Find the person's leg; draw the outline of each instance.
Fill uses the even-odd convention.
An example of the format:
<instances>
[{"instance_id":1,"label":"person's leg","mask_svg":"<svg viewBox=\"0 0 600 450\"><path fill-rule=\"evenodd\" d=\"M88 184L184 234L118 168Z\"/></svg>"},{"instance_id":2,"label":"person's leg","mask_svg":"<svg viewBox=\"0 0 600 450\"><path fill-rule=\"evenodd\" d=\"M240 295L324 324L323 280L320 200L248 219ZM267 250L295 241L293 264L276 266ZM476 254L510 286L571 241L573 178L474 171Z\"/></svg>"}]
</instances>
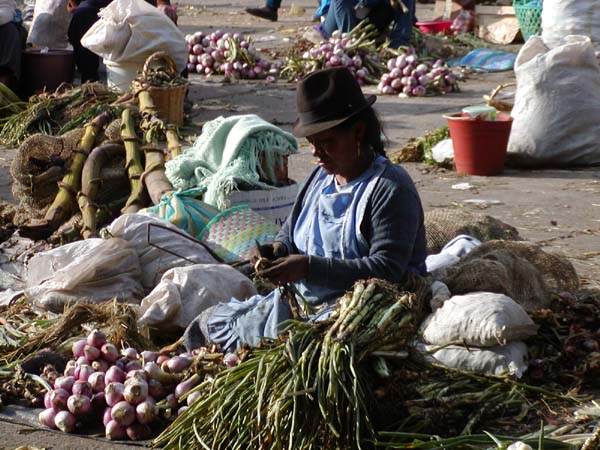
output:
<instances>
[{"instance_id":1,"label":"person's leg","mask_svg":"<svg viewBox=\"0 0 600 450\"><path fill-rule=\"evenodd\" d=\"M266 0L264 7L258 8L246 8L246 12L257 17L273 21L277 21L278 17L277 12L281 5L281 0Z\"/></svg>"},{"instance_id":2,"label":"person's leg","mask_svg":"<svg viewBox=\"0 0 600 450\"><path fill-rule=\"evenodd\" d=\"M352 30L357 23L357 19L354 12L355 0L332 0L325 20L321 26L322 32L329 37L334 31L338 30L342 32L348 32Z\"/></svg>"},{"instance_id":3,"label":"person's leg","mask_svg":"<svg viewBox=\"0 0 600 450\"><path fill-rule=\"evenodd\" d=\"M375 26L380 33L386 32L393 20L395 11L394 10L388 1L383 1L378 4L372 8L368 16L369 21Z\"/></svg>"},{"instance_id":4,"label":"person's leg","mask_svg":"<svg viewBox=\"0 0 600 450\"><path fill-rule=\"evenodd\" d=\"M4 84L14 90L18 90L21 73L22 55L25 46L26 32L21 26L13 23L8 23L0 26L0 76Z\"/></svg>"},{"instance_id":5,"label":"person's leg","mask_svg":"<svg viewBox=\"0 0 600 450\"><path fill-rule=\"evenodd\" d=\"M415 0L403 0L403 2L409 10L405 13L400 6L395 10L394 22L391 33L391 47L396 48L403 46L409 46L411 42L413 24L415 15Z\"/></svg>"}]
</instances>

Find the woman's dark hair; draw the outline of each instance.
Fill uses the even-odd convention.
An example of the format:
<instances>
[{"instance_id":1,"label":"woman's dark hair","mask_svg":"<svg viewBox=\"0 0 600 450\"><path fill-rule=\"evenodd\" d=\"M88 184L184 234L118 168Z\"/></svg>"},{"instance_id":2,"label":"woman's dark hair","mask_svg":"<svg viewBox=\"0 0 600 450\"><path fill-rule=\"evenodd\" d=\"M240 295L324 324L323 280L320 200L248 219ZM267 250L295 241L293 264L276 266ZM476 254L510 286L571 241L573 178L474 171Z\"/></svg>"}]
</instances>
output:
<instances>
[{"instance_id":1,"label":"woman's dark hair","mask_svg":"<svg viewBox=\"0 0 600 450\"><path fill-rule=\"evenodd\" d=\"M370 105L367 108L338 125L336 128L346 130L350 128L360 121L364 122L366 131L365 138L361 150L370 151L377 155L386 156L385 149L385 136L382 123L374 109Z\"/></svg>"}]
</instances>

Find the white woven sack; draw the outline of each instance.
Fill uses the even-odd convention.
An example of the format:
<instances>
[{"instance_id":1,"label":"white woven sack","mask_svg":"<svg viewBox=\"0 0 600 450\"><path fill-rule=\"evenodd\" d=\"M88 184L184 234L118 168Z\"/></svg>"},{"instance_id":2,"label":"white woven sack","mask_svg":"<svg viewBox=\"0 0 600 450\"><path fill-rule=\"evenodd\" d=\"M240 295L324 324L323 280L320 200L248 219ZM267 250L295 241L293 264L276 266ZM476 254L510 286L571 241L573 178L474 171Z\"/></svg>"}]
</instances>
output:
<instances>
[{"instance_id":1,"label":"white woven sack","mask_svg":"<svg viewBox=\"0 0 600 450\"><path fill-rule=\"evenodd\" d=\"M427 357L430 361L439 363L448 367L468 371L497 376L508 375L514 376L520 378L528 367L527 361L528 351L525 343L518 341L514 341L505 346L500 346L485 348L467 347L455 345L447 346L436 351L436 346L423 344L417 345L418 349L428 353Z\"/></svg>"},{"instance_id":2,"label":"white woven sack","mask_svg":"<svg viewBox=\"0 0 600 450\"><path fill-rule=\"evenodd\" d=\"M584 35L590 37L597 49L600 49L600 0L544 0L542 14L542 37L547 45L551 47L559 45L562 39L569 35Z\"/></svg>"},{"instance_id":3,"label":"white woven sack","mask_svg":"<svg viewBox=\"0 0 600 450\"><path fill-rule=\"evenodd\" d=\"M486 292L478 292L465 295L455 296L444 302L443 306L426 318L421 327L420 333L425 344L443 345L461 343L469 346L484 347L490 347L518 340L522 340L537 333L537 327L521 306L506 295Z\"/></svg>"},{"instance_id":4,"label":"white woven sack","mask_svg":"<svg viewBox=\"0 0 600 450\"><path fill-rule=\"evenodd\" d=\"M520 51L515 63L517 86L514 107L512 111L513 123L508 148L511 161L517 164L531 167L550 166L563 168L569 166L600 165L600 68L589 38L582 36L567 36L560 45L550 50L539 36L532 36Z\"/></svg>"}]
</instances>

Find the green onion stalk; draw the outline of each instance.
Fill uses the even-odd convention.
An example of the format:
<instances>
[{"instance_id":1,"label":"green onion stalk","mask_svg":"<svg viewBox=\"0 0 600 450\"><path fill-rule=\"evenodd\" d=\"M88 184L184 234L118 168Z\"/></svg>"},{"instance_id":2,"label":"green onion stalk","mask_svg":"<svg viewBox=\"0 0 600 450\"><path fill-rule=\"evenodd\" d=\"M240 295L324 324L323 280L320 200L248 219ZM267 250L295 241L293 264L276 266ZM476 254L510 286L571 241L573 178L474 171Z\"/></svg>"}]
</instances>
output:
<instances>
[{"instance_id":1,"label":"green onion stalk","mask_svg":"<svg viewBox=\"0 0 600 450\"><path fill-rule=\"evenodd\" d=\"M239 365L223 372L197 386L193 391L203 394L154 441L155 448L170 449L246 449L257 448L307 450L327 448L362 448L364 442L376 438L371 416L372 352L376 350L406 348L416 329L416 298L414 294L402 293L383 281L371 280L357 283L353 290L339 299L333 317L326 321L315 323L292 321L279 339L266 342Z\"/></svg>"}]
</instances>

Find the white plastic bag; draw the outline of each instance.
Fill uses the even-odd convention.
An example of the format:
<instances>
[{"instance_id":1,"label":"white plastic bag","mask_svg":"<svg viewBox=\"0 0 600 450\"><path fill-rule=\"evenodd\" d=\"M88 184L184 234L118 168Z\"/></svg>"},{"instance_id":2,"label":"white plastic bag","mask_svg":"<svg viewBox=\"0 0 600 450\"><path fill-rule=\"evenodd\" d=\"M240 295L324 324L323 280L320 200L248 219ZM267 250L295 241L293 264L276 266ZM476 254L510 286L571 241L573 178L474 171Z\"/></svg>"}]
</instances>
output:
<instances>
[{"instance_id":1,"label":"white plastic bag","mask_svg":"<svg viewBox=\"0 0 600 450\"><path fill-rule=\"evenodd\" d=\"M433 350L438 346L422 344L417 345L417 349L428 352L435 351L426 357L430 360L436 362L451 368L491 375L499 376L508 374L520 378L527 369L528 365L527 361L528 353L527 346L522 342L516 341L504 346L499 346L487 348L466 347L455 345L447 346L436 351Z\"/></svg>"},{"instance_id":2,"label":"white plastic bag","mask_svg":"<svg viewBox=\"0 0 600 450\"><path fill-rule=\"evenodd\" d=\"M136 62L142 63L153 53L157 51L164 51L172 57L176 64L179 73L186 68L188 55L188 48L183 34L171 20L163 13L143 0L114 0L100 12L100 19L86 32L81 41L82 45L107 60L116 63Z\"/></svg>"},{"instance_id":3,"label":"white plastic bag","mask_svg":"<svg viewBox=\"0 0 600 450\"><path fill-rule=\"evenodd\" d=\"M250 279L228 265L222 264L200 264L191 266L171 269L164 274L160 282L149 295L142 300L138 324L162 329L185 328L202 312L209 307L221 302L229 301L232 297L241 300L248 298L256 294L256 289Z\"/></svg>"},{"instance_id":4,"label":"white plastic bag","mask_svg":"<svg viewBox=\"0 0 600 450\"><path fill-rule=\"evenodd\" d=\"M514 119L508 149L512 162L526 166L554 166L563 168L569 165L600 165L600 68L589 38L581 36L568 36L563 44L550 50L539 36L532 36L520 51L515 64L517 88L512 115Z\"/></svg>"},{"instance_id":5,"label":"white plastic bag","mask_svg":"<svg viewBox=\"0 0 600 450\"><path fill-rule=\"evenodd\" d=\"M151 214L123 214L107 227L108 234L125 240L133 246L138 255L142 272L142 283L145 289L151 290L159 283L164 273L171 268L187 266L194 264L213 264L217 263L216 259L212 256L204 246L193 241L191 236L169 222ZM150 235L148 235L148 228L150 224Z\"/></svg>"},{"instance_id":6,"label":"white plastic bag","mask_svg":"<svg viewBox=\"0 0 600 450\"><path fill-rule=\"evenodd\" d=\"M522 340L537 333L537 327L521 306L509 297L502 294L483 292L478 292L465 295L455 296L444 302L442 306L425 319L421 327L422 340L427 344L442 345L457 343L463 343L470 346L487 347L502 345L517 340Z\"/></svg>"},{"instance_id":7,"label":"white plastic bag","mask_svg":"<svg viewBox=\"0 0 600 450\"><path fill-rule=\"evenodd\" d=\"M47 47L51 49L61 49L66 48L69 42L67 35L71 17L67 9L67 0L36 0L35 5L33 18L29 32L27 42L36 47L42 48Z\"/></svg>"},{"instance_id":8,"label":"white plastic bag","mask_svg":"<svg viewBox=\"0 0 600 450\"><path fill-rule=\"evenodd\" d=\"M542 37L546 44L552 47L559 45L562 39L569 35L584 35L591 38L596 48L600 50L600 0L544 0L541 20L542 22Z\"/></svg>"},{"instance_id":9,"label":"white plastic bag","mask_svg":"<svg viewBox=\"0 0 600 450\"><path fill-rule=\"evenodd\" d=\"M69 244L35 255L29 262L27 268L27 287L24 294L30 301L39 306L60 313L66 304L82 301L95 303L114 299L138 304L143 294L141 283L141 272L137 255L132 247L126 242L120 239L90 239Z\"/></svg>"},{"instance_id":10,"label":"white plastic bag","mask_svg":"<svg viewBox=\"0 0 600 450\"><path fill-rule=\"evenodd\" d=\"M0 26L10 22L13 20L16 6L16 2L13 0L4 0L0 2Z\"/></svg>"}]
</instances>

